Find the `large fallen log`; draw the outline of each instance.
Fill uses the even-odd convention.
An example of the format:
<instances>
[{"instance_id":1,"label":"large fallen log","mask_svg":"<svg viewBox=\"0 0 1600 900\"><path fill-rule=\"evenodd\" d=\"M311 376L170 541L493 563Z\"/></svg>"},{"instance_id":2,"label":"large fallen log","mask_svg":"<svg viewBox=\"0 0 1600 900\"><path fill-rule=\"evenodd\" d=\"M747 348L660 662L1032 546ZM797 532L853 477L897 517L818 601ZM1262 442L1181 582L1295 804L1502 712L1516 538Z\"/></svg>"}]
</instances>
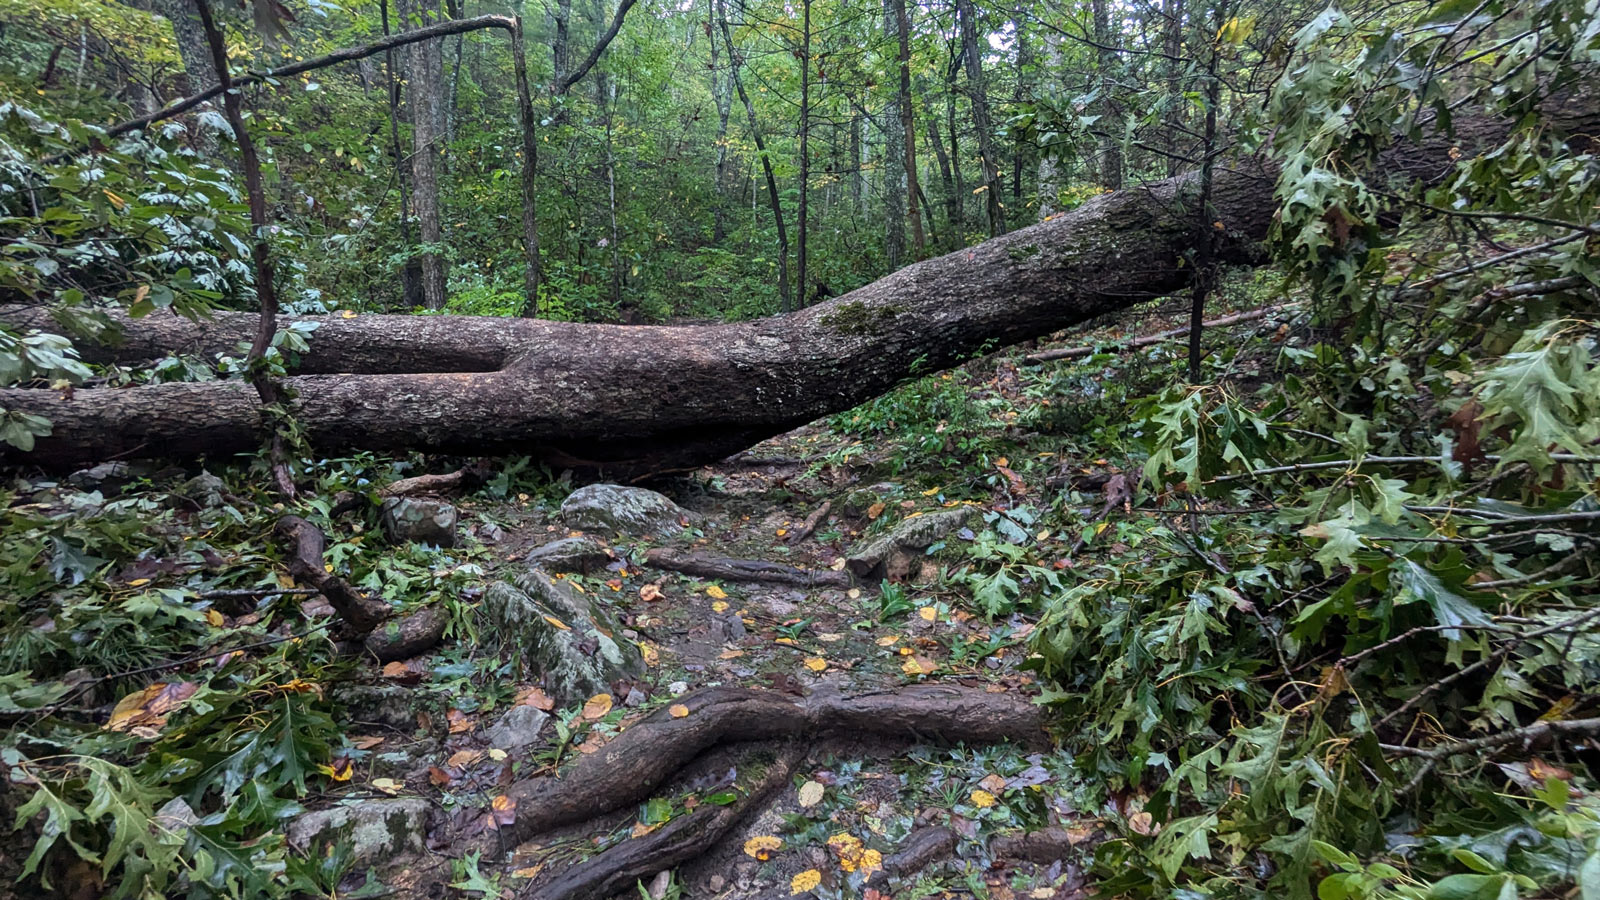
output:
<instances>
[{"instance_id":1,"label":"large fallen log","mask_svg":"<svg viewBox=\"0 0 1600 900\"><path fill-rule=\"evenodd\" d=\"M1057 219L914 265L833 300L789 315L742 323L691 327L585 325L520 319L375 315L312 317L311 350L285 382L300 429L318 452L418 450L467 454L532 453L558 465L593 468L615 476L710 462L821 416L852 407L914 377L952 367L981 354L1172 292L1187 284L1198 184L1192 174L1106 194ZM54 429L27 454L6 448L6 460L57 469L115 457L232 454L260 447L270 425L248 383L229 381L78 390L0 389L0 407L47 417ZM1211 216L1224 228L1216 250L1219 262L1254 262L1275 213L1273 167L1261 158L1249 158L1215 172ZM117 348L84 348L90 360L132 362L180 351L204 354L230 351L257 323L254 314L224 313L201 323L163 314L122 322L128 337ZM1509 122L1462 117L1451 137L1435 135L1385 151L1378 170L1401 180L1436 181L1453 169L1451 152L1489 146L1506 137ZM1595 105L1586 99L1547 111L1547 120L1573 133L1600 131ZM50 328L46 311L14 308L0 314L12 326Z\"/></svg>"}]
</instances>

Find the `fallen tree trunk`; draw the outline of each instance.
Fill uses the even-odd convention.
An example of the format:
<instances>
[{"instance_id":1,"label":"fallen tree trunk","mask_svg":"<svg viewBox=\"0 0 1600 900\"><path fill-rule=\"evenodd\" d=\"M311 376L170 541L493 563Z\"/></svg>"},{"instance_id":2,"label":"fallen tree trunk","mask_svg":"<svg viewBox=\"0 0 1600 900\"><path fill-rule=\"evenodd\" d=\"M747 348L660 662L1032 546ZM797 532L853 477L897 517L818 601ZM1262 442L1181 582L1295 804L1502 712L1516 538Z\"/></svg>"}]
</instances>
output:
<instances>
[{"instance_id":1,"label":"fallen tree trunk","mask_svg":"<svg viewBox=\"0 0 1600 900\"><path fill-rule=\"evenodd\" d=\"M1172 292L1187 284L1198 183L1192 174L1104 195L1063 216L905 269L826 303L787 315L743 323L690 327L586 325L523 319L389 316L315 317L310 351L284 383L303 434L320 453L414 450L465 454L530 453L555 465L590 469L614 477L706 463L832 412L850 408L914 377L952 367L984 353ZM48 418L54 429L27 454L6 448L4 459L58 470L113 457L234 454L260 448L269 426L248 383L227 381L76 390L0 389L0 407ZM1210 203L1222 228L1215 254L1219 261L1257 262L1276 209L1272 165L1255 157L1215 172ZM129 336L118 348L83 348L92 361L134 362L180 351L206 355L229 351L251 332L256 315L224 312L203 323L168 315L120 320ZM1397 145L1383 155L1378 170L1405 180L1436 181L1452 170L1451 152L1488 146L1506 137L1507 122L1462 118L1454 135ZM1586 99L1546 113L1549 121L1570 131L1597 130L1594 104ZM15 327L51 327L46 311L12 308L0 318Z\"/></svg>"},{"instance_id":2,"label":"fallen tree trunk","mask_svg":"<svg viewBox=\"0 0 1600 900\"><path fill-rule=\"evenodd\" d=\"M1125 343L1116 342L1056 349L1030 354L1022 358L1025 364L1035 365L1055 360L1086 358L1098 352L1111 352L1120 347L1128 349L1138 349L1162 343L1187 334L1192 330L1190 325L1179 327L1139 337ZM1278 306L1270 306L1202 322L1202 327L1206 329L1229 326L1262 319L1283 308Z\"/></svg>"},{"instance_id":3,"label":"fallen tree trunk","mask_svg":"<svg viewBox=\"0 0 1600 900\"><path fill-rule=\"evenodd\" d=\"M666 548L653 548L646 553L645 564L652 567L699 577L744 582L783 584L804 587L822 587L849 588L853 584L850 575L840 571L803 569L775 562L710 556L702 553L686 553Z\"/></svg>"}]
</instances>

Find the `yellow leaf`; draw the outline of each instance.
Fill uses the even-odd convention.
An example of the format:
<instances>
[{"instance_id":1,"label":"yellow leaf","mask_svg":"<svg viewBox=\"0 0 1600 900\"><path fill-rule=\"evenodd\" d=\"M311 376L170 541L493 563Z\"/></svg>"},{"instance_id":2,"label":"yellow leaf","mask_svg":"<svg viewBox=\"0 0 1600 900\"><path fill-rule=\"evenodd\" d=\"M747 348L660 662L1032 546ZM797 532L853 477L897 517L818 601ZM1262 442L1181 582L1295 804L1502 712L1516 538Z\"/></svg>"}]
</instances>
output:
<instances>
[{"instance_id":1,"label":"yellow leaf","mask_svg":"<svg viewBox=\"0 0 1600 900\"><path fill-rule=\"evenodd\" d=\"M375 778L367 784L374 789L392 796L397 794L402 787L401 783L391 778Z\"/></svg>"},{"instance_id":2,"label":"yellow leaf","mask_svg":"<svg viewBox=\"0 0 1600 900\"><path fill-rule=\"evenodd\" d=\"M943 489L940 487L935 487L922 492L922 496L933 496L939 493Z\"/></svg>"},{"instance_id":3,"label":"yellow leaf","mask_svg":"<svg viewBox=\"0 0 1600 900\"><path fill-rule=\"evenodd\" d=\"M147 578L138 578L128 582L129 587L137 587L149 584L151 579Z\"/></svg>"},{"instance_id":4,"label":"yellow leaf","mask_svg":"<svg viewBox=\"0 0 1600 900\"><path fill-rule=\"evenodd\" d=\"M659 601L663 595L660 586L655 584L645 584L639 590L639 596L642 601L647 602L652 602Z\"/></svg>"},{"instance_id":5,"label":"yellow leaf","mask_svg":"<svg viewBox=\"0 0 1600 900\"><path fill-rule=\"evenodd\" d=\"M874 520L883 514L886 508L886 504L882 502L877 502L870 505L868 509L868 518Z\"/></svg>"},{"instance_id":6,"label":"yellow leaf","mask_svg":"<svg viewBox=\"0 0 1600 900\"><path fill-rule=\"evenodd\" d=\"M861 590L858 588L851 588L845 593L849 599L859 599L861 595Z\"/></svg>"},{"instance_id":7,"label":"yellow leaf","mask_svg":"<svg viewBox=\"0 0 1600 900\"><path fill-rule=\"evenodd\" d=\"M317 769L334 781L342 783L350 781L353 775L353 762L348 758L341 758L334 761L332 765L318 765Z\"/></svg>"},{"instance_id":8,"label":"yellow leaf","mask_svg":"<svg viewBox=\"0 0 1600 900\"><path fill-rule=\"evenodd\" d=\"M925 606L919 609L919 614L920 618L927 622L934 622L937 617L937 608L933 606Z\"/></svg>"},{"instance_id":9,"label":"yellow leaf","mask_svg":"<svg viewBox=\"0 0 1600 900\"><path fill-rule=\"evenodd\" d=\"M898 642L900 638L896 635L889 635L878 638L876 641L877 646L884 647L888 647L892 646Z\"/></svg>"},{"instance_id":10,"label":"yellow leaf","mask_svg":"<svg viewBox=\"0 0 1600 900\"><path fill-rule=\"evenodd\" d=\"M932 674L937 668L937 664L926 657L918 655L908 657L902 666L902 670L907 676L917 677Z\"/></svg>"},{"instance_id":11,"label":"yellow leaf","mask_svg":"<svg viewBox=\"0 0 1600 900\"><path fill-rule=\"evenodd\" d=\"M770 854L782 848L783 842L780 837L769 835L758 835L749 839L744 843L743 850L749 856L762 861L770 859Z\"/></svg>"},{"instance_id":12,"label":"yellow leaf","mask_svg":"<svg viewBox=\"0 0 1600 900\"><path fill-rule=\"evenodd\" d=\"M728 596L724 589L716 585L711 585L705 591L706 595L716 600L725 600Z\"/></svg>"},{"instance_id":13,"label":"yellow leaf","mask_svg":"<svg viewBox=\"0 0 1600 900\"><path fill-rule=\"evenodd\" d=\"M817 657L806 658L803 662L804 666L814 672L820 673L827 669L827 663L825 659Z\"/></svg>"},{"instance_id":14,"label":"yellow leaf","mask_svg":"<svg viewBox=\"0 0 1600 900\"><path fill-rule=\"evenodd\" d=\"M669 707L669 715L674 718L685 718L690 714L690 710L686 705L680 704L675 704Z\"/></svg>"},{"instance_id":15,"label":"yellow leaf","mask_svg":"<svg viewBox=\"0 0 1600 900\"><path fill-rule=\"evenodd\" d=\"M720 600L715 600L712 605L713 612L720 614L726 612L730 605L726 601Z\"/></svg>"},{"instance_id":16,"label":"yellow leaf","mask_svg":"<svg viewBox=\"0 0 1600 900\"><path fill-rule=\"evenodd\" d=\"M858 870L864 877L882 869L882 856L879 850L869 848L862 851L858 868Z\"/></svg>"},{"instance_id":17,"label":"yellow leaf","mask_svg":"<svg viewBox=\"0 0 1600 900\"><path fill-rule=\"evenodd\" d=\"M120 210L124 208L125 204L125 200L121 197L108 189L102 188L103 193L116 209Z\"/></svg>"},{"instance_id":18,"label":"yellow leaf","mask_svg":"<svg viewBox=\"0 0 1600 900\"><path fill-rule=\"evenodd\" d=\"M796 641L794 639L787 637L774 638L774 643L790 646L796 645Z\"/></svg>"},{"instance_id":19,"label":"yellow leaf","mask_svg":"<svg viewBox=\"0 0 1600 900\"><path fill-rule=\"evenodd\" d=\"M582 710L582 718L590 721L601 719L613 709L613 699L610 694L602 693L593 696L586 702Z\"/></svg>"},{"instance_id":20,"label":"yellow leaf","mask_svg":"<svg viewBox=\"0 0 1600 900\"><path fill-rule=\"evenodd\" d=\"M992 807L996 804L996 800L995 796L986 790L976 789L971 792L970 799L973 805L982 808L988 808Z\"/></svg>"},{"instance_id":21,"label":"yellow leaf","mask_svg":"<svg viewBox=\"0 0 1600 900\"><path fill-rule=\"evenodd\" d=\"M647 643L641 643L639 646L643 659L647 666L654 667L659 664L659 652L654 645Z\"/></svg>"},{"instance_id":22,"label":"yellow leaf","mask_svg":"<svg viewBox=\"0 0 1600 900\"><path fill-rule=\"evenodd\" d=\"M554 627L560 630L567 631L571 630L570 626L558 618L548 615L543 615L544 620Z\"/></svg>"},{"instance_id":23,"label":"yellow leaf","mask_svg":"<svg viewBox=\"0 0 1600 900\"><path fill-rule=\"evenodd\" d=\"M349 310L340 310L340 316L345 319L352 319L357 317L359 313Z\"/></svg>"},{"instance_id":24,"label":"yellow leaf","mask_svg":"<svg viewBox=\"0 0 1600 900\"><path fill-rule=\"evenodd\" d=\"M477 762L484 755L482 750L464 749L455 752L447 760L446 765L453 768L465 768Z\"/></svg>"},{"instance_id":25,"label":"yellow leaf","mask_svg":"<svg viewBox=\"0 0 1600 900\"><path fill-rule=\"evenodd\" d=\"M543 864L517 869L512 871L512 876L516 878L529 879L536 877L542 870Z\"/></svg>"},{"instance_id":26,"label":"yellow leaf","mask_svg":"<svg viewBox=\"0 0 1600 900\"><path fill-rule=\"evenodd\" d=\"M492 748L487 751L487 754L491 760L497 762L504 761L509 755L505 750L497 748Z\"/></svg>"},{"instance_id":27,"label":"yellow leaf","mask_svg":"<svg viewBox=\"0 0 1600 900\"><path fill-rule=\"evenodd\" d=\"M825 788L820 782L809 780L800 787L798 794L798 802L801 807L808 808L815 806L823 799Z\"/></svg>"},{"instance_id":28,"label":"yellow leaf","mask_svg":"<svg viewBox=\"0 0 1600 900\"><path fill-rule=\"evenodd\" d=\"M809 869L798 873L791 879L791 896L810 892L821 884L821 873L816 869Z\"/></svg>"},{"instance_id":29,"label":"yellow leaf","mask_svg":"<svg viewBox=\"0 0 1600 900\"><path fill-rule=\"evenodd\" d=\"M207 623L214 627L222 627L225 623L225 618L217 609L210 609L206 611L205 616Z\"/></svg>"}]
</instances>

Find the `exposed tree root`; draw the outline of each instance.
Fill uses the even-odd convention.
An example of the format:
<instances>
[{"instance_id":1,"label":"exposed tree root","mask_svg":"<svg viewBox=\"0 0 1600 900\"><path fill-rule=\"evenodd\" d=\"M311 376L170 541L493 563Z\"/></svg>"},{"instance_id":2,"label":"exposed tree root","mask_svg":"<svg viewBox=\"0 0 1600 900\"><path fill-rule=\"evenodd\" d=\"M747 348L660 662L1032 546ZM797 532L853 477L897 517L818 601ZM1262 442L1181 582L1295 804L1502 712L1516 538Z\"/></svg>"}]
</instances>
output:
<instances>
[{"instance_id":1,"label":"exposed tree root","mask_svg":"<svg viewBox=\"0 0 1600 900\"><path fill-rule=\"evenodd\" d=\"M828 570L808 570L768 561L715 557L697 553L685 553L666 548L657 548L647 551L645 563L651 567L707 578L715 578L733 581L785 584L806 587L828 587L849 588L853 582L847 573Z\"/></svg>"},{"instance_id":2,"label":"exposed tree root","mask_svg":"<svg viewBox=\"0 0 1600 900\"><path fill-rule=\"evenodd\" d=\"M363 642L364 649L380 662L386 662L414 657L436 646L442 638L448 621L445 614L438 606L427 606L397 621L391 621L371 631Z\"/></svg>"},{"instance_id":3,"label":"exposed tree root","mask_svg":"<svg viewBox=\"0 0 1600 900\"><path fill-rule=\"evenodd\" d=\"M598 751L582 758L562 777L530 779L513 784L507 791L518 809L516 822L501 830L501 837L518 844L550 829L573 824L640 802L702 753L722 744L753 741L815 740L833 737L876 737L945 743L1010 741L1037 747L1048 742L1042 711L1025 697L952 685L926 684L895 691L848 697L820 692L801 699L777 692L737 688L711 688L686 695L680 702L689 715L675 717L665 708L632 726Z\"/></svg>"},{"instance_id":4,"label":"exposed tree root","mask_svg":"<svg viewBox=\"0 0 1600 900\"><path fill-rule=\"evenodd\" d=\"M804 753L789 750L773 764L729 806L704 805L693 812L673 820L647 835L626 841L566 870L552 880L525 893L527 900L603 900L629 891L637 881L696 858L725 835L773 791L786 783Z\"/></svg>"},{"instance_id":5,"label":"exposed tree root","mask_svg":"<svg viewBox=\"0 0 1600 900\"><path fill-rule=\"evenodd\" d=\"M800 529L795 532L788 541L791 545L800 543L810 536L831 511L832 507L832 500L825 500L822 505L808 516Z\"/></svg>"},{"instance_id":6,"label":"exposed tree root","mask_svg":"<svg viewBox=\"0 0 1600 900\"><path fill-rule=\"evenodd\" d=\"M326 538L322 531L301 517L292 515L281 518L276 527L279 536L289 544L290 554L288 562L290 574L296 581L314 588L326 598L344 623L345 636L355 639L363 638L392 615L392 609L383 601L363 595L345 580L325 570L323 560Z\"/></svg>"},{"instance_id":7,"label":"exposed tree root","mask_svg":"<svg viewBox=\"0 0 1600 900\"><path fill-rule=\"evenodd\" d=\"M899 850L884 859L882 869L872 874L866 881L866 885L880 888L892 879L910 876L954 853L957 843L956 834L948 828L940 826L928 826L914 830Z\"/></svg>"}]
</instances>

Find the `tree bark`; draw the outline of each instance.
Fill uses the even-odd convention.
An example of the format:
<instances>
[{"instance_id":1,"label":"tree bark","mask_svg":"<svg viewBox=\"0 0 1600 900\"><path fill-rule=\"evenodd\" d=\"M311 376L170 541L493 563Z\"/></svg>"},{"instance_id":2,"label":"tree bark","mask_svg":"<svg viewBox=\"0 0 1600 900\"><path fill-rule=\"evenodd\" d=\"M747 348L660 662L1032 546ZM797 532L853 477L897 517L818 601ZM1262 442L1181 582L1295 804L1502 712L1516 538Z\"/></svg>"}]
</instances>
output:
<instances>
[{"instance_id":1,"label":"tree bark","mask_svg":"<svg viewBox=\"0 0 1600 900\"><path fill-rule=\"evenodd\" d=\"M423 303L428 309L443 309L446 299L447 283L444 259L436 250L442 241L438 175L439 156L440 82L435 76L434 59L439 56L436 41L412 43L407 48L407 107L413 131L413 151L411 159L412 195L420 239L425 248L420 255ZM403 29L415 15L417 28L429 26L426 0L398 0L397 9Z\"/></svg>"},{"instance_id":2,"label":"tree bark","mask_svg":"<svg viewBox=\"0 0 1600 900\"><path fill-rule=\"evenodd\" d=\"M1121 151L1121 125L1118 119L1118 109L1114 99L1115 80L1110 71L1116 65L1121 35L1121 28L1113 29L1110 20L1109 0L1091 0L1094 34L1094 39L1098 47L1098 78L1100 93L1099 104L1101 119L1095 124L1101 133L1099 155L1101 185L1110 190L1121 190L1123 180L1123 161Z\"/></svg>"},{"instance_id":3,"label":"tree bark","mask_svg":"<svg viewBox=\"0 0 1600 900\"><path fill-rule=\"evenodd\" d=\"M805 306L809 301L808 266L810 154L809 146L811 111L811 0L801 0L803 9L802 43L800 48L801 78L801 98L799 114L799 200L797 220L797 288L798 306Z\"/></svg>"},{"instance_id":4,"label":"tree bark","mask_svg":"<svg viewBox=\"0 0 1600 900\"><path fill-rule=\"evenodd\" d=\"M975 353L1023 341L1183 288L1191 282L1198 172L1099 197L1059 217L945 256L920 262L846 295L786 316L746 322L692 327L582 325L524 319L390 316L320 317L296 376L285 379L296 421L317 452L420 450L463 454L530 453L556 464L616 477L706 463L832 412L850 408L903 382L969 361ZM220 381L113 388L0 390L0 407L47 417L54 428L29 454L6 448L6 460L57 470L114 457L221 455L254 450L266 432L255 393L242 381ZM1273 167L1256 157L1215 168L1211 191L1215 262L1255 263L1276 211ZM163 313L136 320L114 314L127 333L120 347L82 346L89 361L137 363L175 350L202 355L227 352L254 333L257 315L221 313L198 322ZM1452 172L1451 149L1470 154L1506 138L1508 122L1462 116L1452 134L1396 145L1381 155L1375 170L1397 178L1436 181ZM1551 128L1579 134L1600 131L1600 114L1588 98L1575 98L1562 108L1542 111ZM52 327L47 309L10 308L0 318L17 329Z\"/></svg>"},{"instance_id":5,"label":"tree bark","mask_svg":"<svg viewBox=\"0 0 1600 900\"><path fill-rule=\"evenodd\" d=\"M720 43L715 36L716 19L715 0L708 0L707 34L710 46L711 87L718 114L718 124L715 143L714 190L714 215L713 244L720 246L726 237L727 197L728 126L731 110L732 90L728 74L722 70L719 64Z\"/></svg>"},{"instance_id":6,"label":"tree bark","mask_svg":"<svg viewBox=\"0 0 1600 900\"><path fill-rule=\"evenodd\" d=\"M960 23L961 41L974 124L978 142L990 236L1005 235L1007 227L1000 197L1001 185L999 162L993 144L992 128L982 66L982 52L977 35L976 11L971 0L956 0Z\"/></svg>"}]
</instances>

